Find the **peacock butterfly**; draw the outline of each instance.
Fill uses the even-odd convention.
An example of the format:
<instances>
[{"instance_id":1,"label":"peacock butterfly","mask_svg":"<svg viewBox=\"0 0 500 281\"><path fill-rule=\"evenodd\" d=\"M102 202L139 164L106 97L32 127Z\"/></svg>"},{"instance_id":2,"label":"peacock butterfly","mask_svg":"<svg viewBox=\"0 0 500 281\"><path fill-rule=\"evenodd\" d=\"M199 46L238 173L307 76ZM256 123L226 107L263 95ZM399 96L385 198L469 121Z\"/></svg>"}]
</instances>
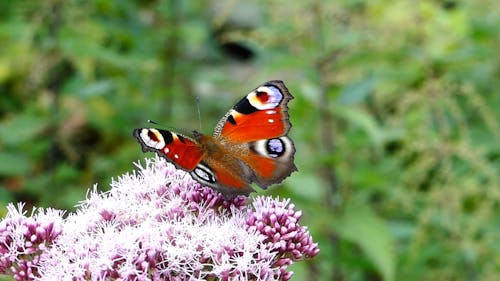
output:
<instances>
[{"instance_id":1,"label":"peacock butterfly","mask_svg":"<svg viewBox=\"0 0 500 281\"><path fill-rule=\"evenodd\" d=\"M262 188L266 188L271 184L279 183L297 169L294 163L294 156L295 150L293 142L287 135L291 126L288 115L288 103L293 97L282 81L275 80L267 82L259 86L234 105L218 123L215 128L212 136L205 135L193 130L193 139L178 133L155 128L139 128L134 130L133 135L140 143L144 152L153 151L179 168L188 172L200 183L211 187L227 195L250 194L253 190L250 183L254 182Z\"/></svg>"}]
</instances>

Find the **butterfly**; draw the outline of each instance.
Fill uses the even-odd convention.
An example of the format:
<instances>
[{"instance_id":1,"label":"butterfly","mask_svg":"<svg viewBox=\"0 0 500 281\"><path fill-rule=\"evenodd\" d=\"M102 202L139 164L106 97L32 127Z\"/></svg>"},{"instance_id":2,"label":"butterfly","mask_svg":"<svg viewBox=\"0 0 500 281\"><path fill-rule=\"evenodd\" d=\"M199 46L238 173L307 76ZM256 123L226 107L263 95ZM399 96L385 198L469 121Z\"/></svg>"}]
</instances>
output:
<instances>
[{"instance_id":1,"label":"butterfly","mask_svg":"<svg viewBox=\"0 0 500 281\"><path fill-rule=\"evenodd\" d=\"M134 136L142 146L143 152L152 151L172 163L178 168L189 172L193 178L203 185L211 187L221 192L227 196L242 195L249 195L253 190L250 184L255 183L264 189L273 184L279 183L297 169L294 163L295 146L292 140L287 136L291 126L288 114L288 103L293 97L282 81L274 80L265 83L259 86L234 105L218 122L211 136L193 130L193 138L174 132L156 128L138 128L133 131Z\"/></svg>"}]
</instances>

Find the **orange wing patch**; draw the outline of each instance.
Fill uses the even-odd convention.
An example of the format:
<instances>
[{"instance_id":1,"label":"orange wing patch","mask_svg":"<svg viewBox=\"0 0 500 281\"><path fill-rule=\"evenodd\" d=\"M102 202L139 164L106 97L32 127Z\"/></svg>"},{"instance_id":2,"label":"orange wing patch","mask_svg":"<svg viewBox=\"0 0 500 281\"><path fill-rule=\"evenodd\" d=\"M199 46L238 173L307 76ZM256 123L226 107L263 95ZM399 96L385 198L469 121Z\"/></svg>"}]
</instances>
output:
<instances>
[{"instance_id":1,"label":"orange wing patch","mask_svg":"<svg viewBox=\"0 0 500 281\"><path fill-rule=\"evenodd\" d=\"M276 166L274 159L269 158L261 156L257 154L249 154L245 162L247 163L255 173L257 177L262 178L260 179L267 178L271 178L273 177Z\"/></svg>"},{"instance_id":2,"label":"orange wing patch","mask_svg":"<svg viewBox=\"0 0 500 281\"><path fill-rule=\"evenodd\" d=\"M165 130L150 128L142 128L138 129L135 129L133 134L138 140L141 145L144 152L149 151L155 152L160 156L172 163L176 165L176 167L189 171L193 170L201 160L204 154L199 144L187 137Z\"/></svg>"},{"instance_id":3,"label":"orange wing patch","mask_svg":"<svg viewBox=\"0 0 500 281\"><path fill-rule=\"evenodd\" d=\"M254 112L249 116L233 110L230 113L231 118L235 122L226 122L222 128L221 135L226 139L232 142L241 143L250 142L258 140L278 137L286 133L288 123L283 121L286 120L281 108L275 108L271 109Z\"/></svg>"}]
</instances>

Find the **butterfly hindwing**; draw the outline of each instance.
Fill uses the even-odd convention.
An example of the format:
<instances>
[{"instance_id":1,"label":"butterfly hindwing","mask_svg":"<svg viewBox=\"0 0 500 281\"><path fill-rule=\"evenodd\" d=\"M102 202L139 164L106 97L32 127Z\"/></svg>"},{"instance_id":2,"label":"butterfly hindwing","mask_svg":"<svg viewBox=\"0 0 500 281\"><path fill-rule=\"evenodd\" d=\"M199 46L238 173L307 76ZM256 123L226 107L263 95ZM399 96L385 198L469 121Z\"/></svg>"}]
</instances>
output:
<instances>
[{"instance_id":1,"label":"butterfly hindwing","mask_svg":"<svg viewBox=\"0 0 500 281\"><path fill-rule=\"evenodd\" d=\"M265 139L249 143L249 150L251 151L246 158L248 164L254 172L256 177L256 181L263 189L272 184L279 183L297 169L294 163L295 148L291 139L286 136L281 136L281 137L269 139Z\"/></svg>"},{"instance_id":2,"label":"butterfly hindwing","mask_svg":"<svg viewBox=\"0 0 500 281\"><path fill-rule=\"evenodd\" d=\"M177 134L170 131L152 128L138 128L140 129L135 129L133 134L141 145L144 152L149 151L155 152L172 163L177 167L187 171L191 171L195 169L200 162L204 154L199 144L193 140L180 134Z\"/></svg>"}]
</instances>

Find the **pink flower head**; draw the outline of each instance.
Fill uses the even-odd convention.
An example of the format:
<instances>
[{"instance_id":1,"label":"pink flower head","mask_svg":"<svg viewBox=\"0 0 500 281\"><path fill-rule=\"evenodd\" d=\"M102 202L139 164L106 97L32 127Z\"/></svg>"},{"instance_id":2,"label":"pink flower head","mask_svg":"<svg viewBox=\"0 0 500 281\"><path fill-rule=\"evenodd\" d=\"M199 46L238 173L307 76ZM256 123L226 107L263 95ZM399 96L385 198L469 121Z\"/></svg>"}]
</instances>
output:
<instances>
[{"instance_id":1,"label":"pink flower head","mask_svg":"<svg viewBox=\"0 0 500 281\"><path fill-rule=\"evenodd\" d=\"M0 273L11 275L17 280L204 280L208 279L233 280L289 280L293 273L286 270L291 263L316 256L319 250L306 228L297 224L302 214L288 201L257 196L250 205L246 196L240 196L228 199L213 189L201 186L185 172L177 169L160 158L147 159L144 167L138 165L139 171L123 175L113 182L108 192L98 193L95 187L89 192L86 200L80 203L77 211L64 218L61 211L39 209L30 216L26 216L22 206L9 205L9 213L0 223Z\"/></svg>"},{"instance_id":2,"label":"pink flower head","mask_svg":"<svg viewBox=\"0 0 500 281\"><path fill-rule=\"evenodd\" d=\"M30 217L26 216L23 210L23 204L18 204L17 209L11 203L8 207L8 213L6 217L0 221L0 273L12 275L16 280L33 280L38 274L37 264L39 263L40 255L46 251L54 241L60 234L62 230L63 219L62 218L63 212L51 209L34 209Z\"/></svg>"}]
</instances>

